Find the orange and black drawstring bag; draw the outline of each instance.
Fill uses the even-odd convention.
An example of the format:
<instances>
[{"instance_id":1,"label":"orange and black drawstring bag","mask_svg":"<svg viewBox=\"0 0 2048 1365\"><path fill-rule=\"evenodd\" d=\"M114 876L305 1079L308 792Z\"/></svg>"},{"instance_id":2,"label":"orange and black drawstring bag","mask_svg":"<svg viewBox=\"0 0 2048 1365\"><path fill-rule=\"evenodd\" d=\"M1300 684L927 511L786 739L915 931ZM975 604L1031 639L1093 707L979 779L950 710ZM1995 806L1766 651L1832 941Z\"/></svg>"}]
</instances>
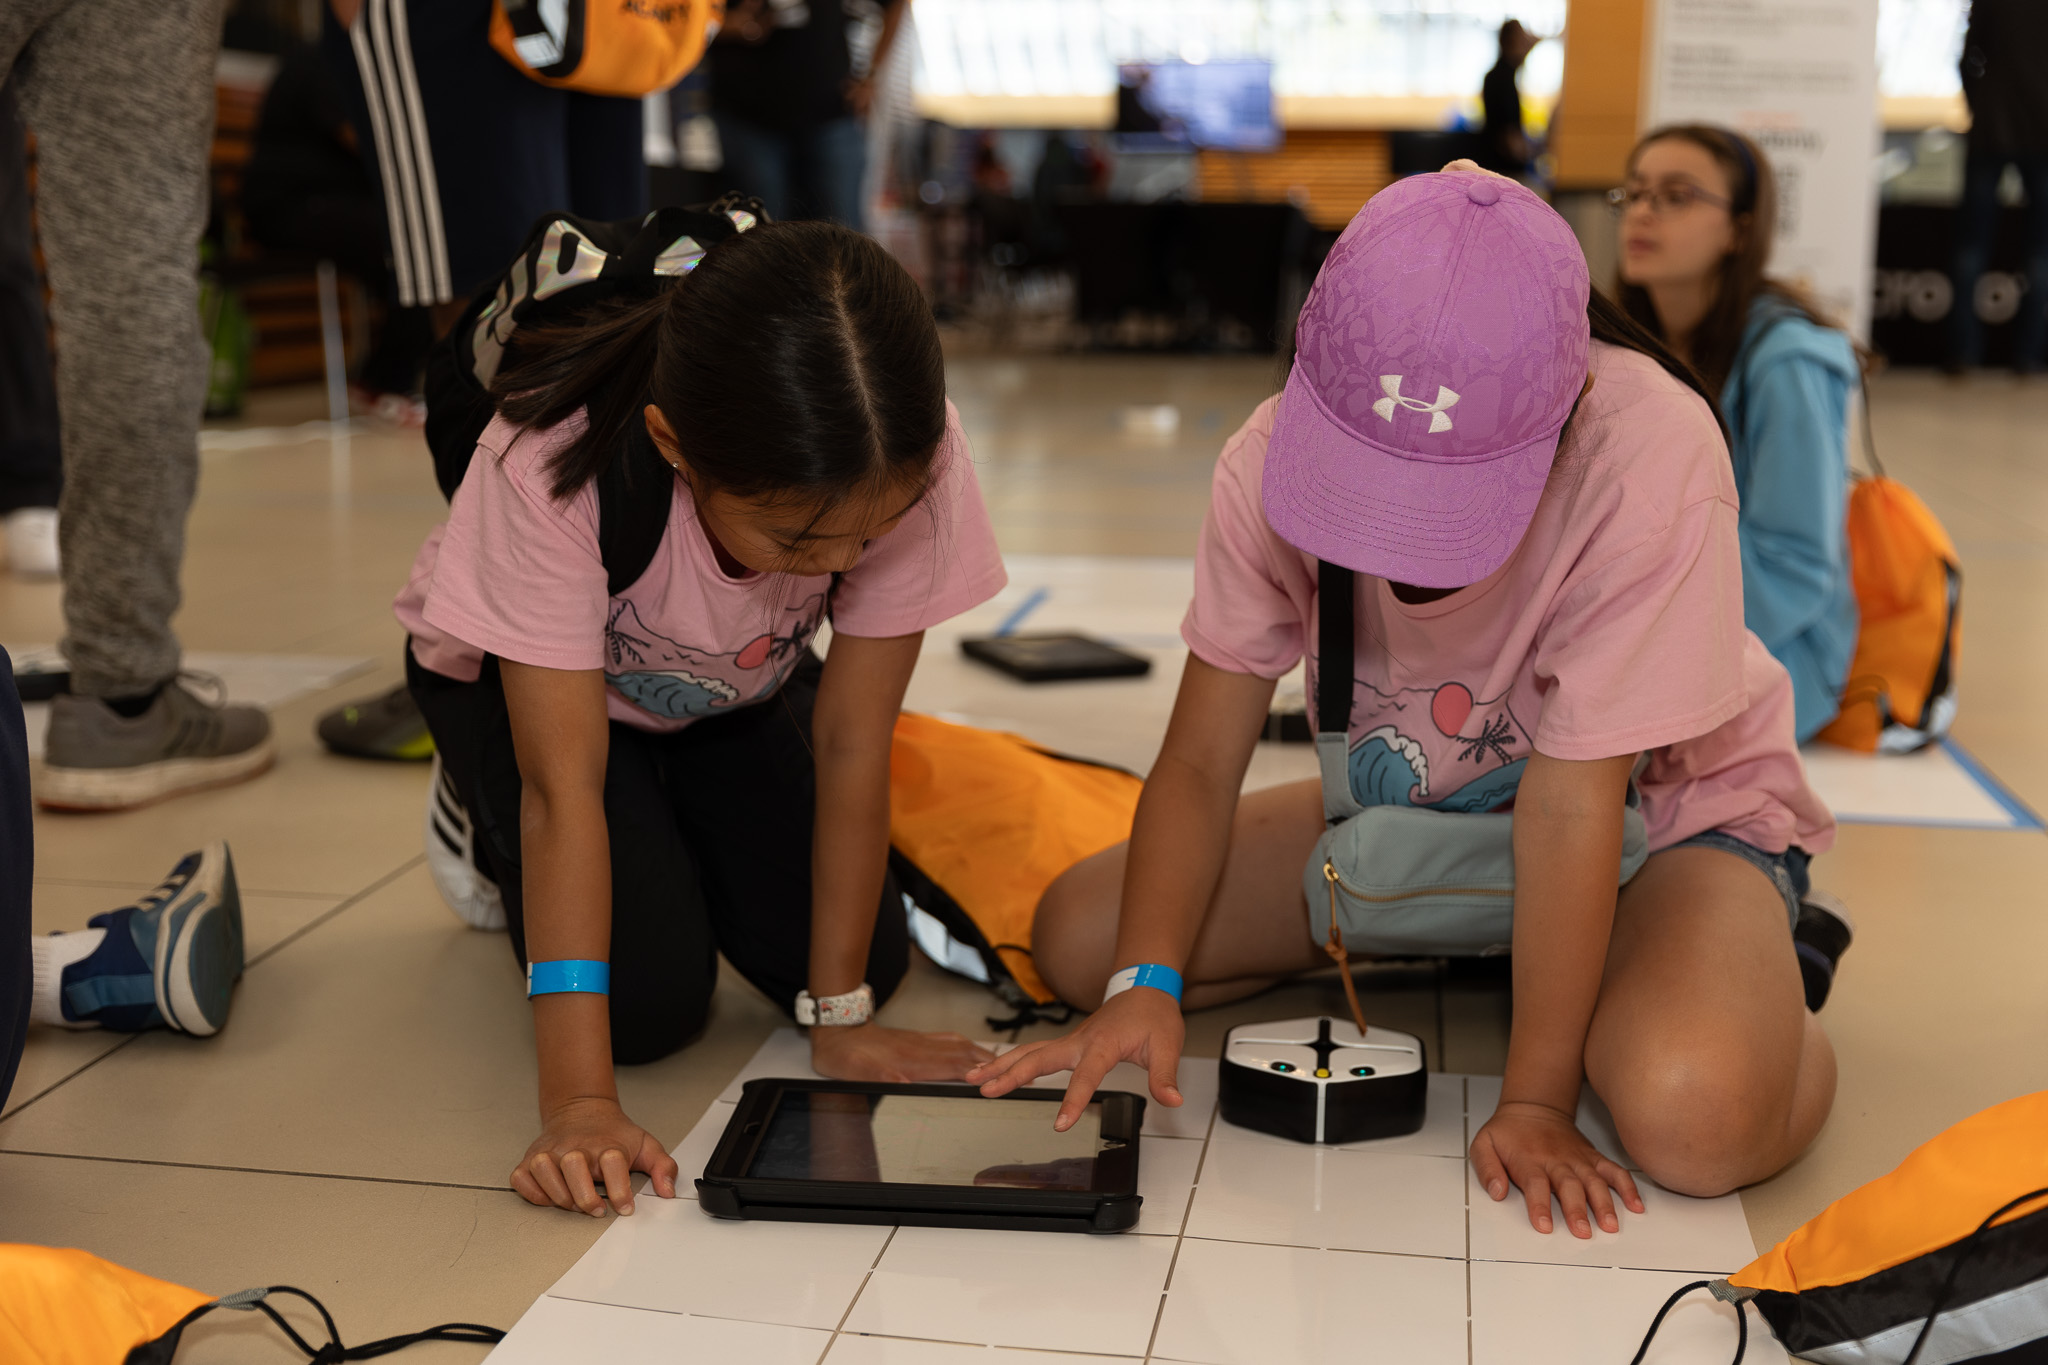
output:
<instances>
[{"instance_id":1,"label":"orange and black drawstring bag","mask_svg":"<svg viewBox=\"0 0 2048 1365\"><path fill-rule=\"evenodd\" d=\"M1666 1315L1683 1296L1702 1288L1737 1307L1740 1330L1734 1362L1740 1365L1747 1344L1745 1305L1753 1305L1791 1356L1828 1365L1946 1365L1968 1361L2031 1365L2048 1360L2048 1090L2002 1103L1958 1123L1912 1152L1895 1170L1840 1199L1735 1276L1683 1286L1660 1309L1632 1365L1640 1365Z\"/></svg>"},{"instance_id":2,"label":"orange and black drawstring bag","mask_svg":"<svg viewBox=\"0 0 2048 1365\"><path fill-rule=\"evenodd\" d=\"M171 1365L187 1326L217 1309L259 1312L268 1317L314 1365L374 1359L419 1343L438 1340L492 1345L504 1339L504 1331L475 1324L453 1323L349 1347L343 1344L332 1316L314 1296L291 1286L269 1286L217 1297L135 1272L78 1249L0 1243L0 1361L37 1365ZM308 1342L268 1300L277 1296L294 1296L311 1305L321 1318L329 1340L318 1347Z\"/></svg>"}]
</instances>

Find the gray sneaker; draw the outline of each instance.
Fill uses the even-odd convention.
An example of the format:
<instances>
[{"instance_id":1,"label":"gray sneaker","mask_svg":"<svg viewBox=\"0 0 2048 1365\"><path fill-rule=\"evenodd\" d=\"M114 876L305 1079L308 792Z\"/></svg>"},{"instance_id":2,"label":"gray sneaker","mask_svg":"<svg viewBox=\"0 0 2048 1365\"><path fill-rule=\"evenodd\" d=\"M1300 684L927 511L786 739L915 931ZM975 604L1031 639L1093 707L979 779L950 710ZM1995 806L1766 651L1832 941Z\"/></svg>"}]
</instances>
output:
<instances>
[{"instance_id":1,"label":"gray sneaker","mask_svg":"<svg viewBox=\"0 0 2048 1365\"><path fill-rule=\"evenodd\" d=\"M169 682L143 715L127 719L98 699L62 693L52 699L43 770L36 794L39 806L51 810L104 811L132 808L186 792L235 783L267 770L276 757L267 713L258 708L203 700L187 686L187 681L204 681L219 691L219 681L185 674Z\"/></svg>"}]
</instances>

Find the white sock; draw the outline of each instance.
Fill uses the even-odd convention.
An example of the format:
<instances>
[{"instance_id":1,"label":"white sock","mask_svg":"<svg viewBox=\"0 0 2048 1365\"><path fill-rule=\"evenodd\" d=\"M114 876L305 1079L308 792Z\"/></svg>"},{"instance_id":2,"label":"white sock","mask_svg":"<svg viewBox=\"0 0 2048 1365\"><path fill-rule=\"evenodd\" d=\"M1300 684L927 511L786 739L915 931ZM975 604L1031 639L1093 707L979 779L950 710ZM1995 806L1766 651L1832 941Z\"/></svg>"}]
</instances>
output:
<instances>
[{"instance_id":1,"label":"white sock","mask_svg":"<svg viewBox=\"0 0 2048 1365\"><path fill-rule=\"evenodd\" d=\"M37 936L31 940L32 982L31 1022L76 1029L99 1027L95 1021L65 1019L61 1006L62 976L66 967L87 957L101 945L107 930L95 928L76 932Z\"/></svg>"}]
</instances>

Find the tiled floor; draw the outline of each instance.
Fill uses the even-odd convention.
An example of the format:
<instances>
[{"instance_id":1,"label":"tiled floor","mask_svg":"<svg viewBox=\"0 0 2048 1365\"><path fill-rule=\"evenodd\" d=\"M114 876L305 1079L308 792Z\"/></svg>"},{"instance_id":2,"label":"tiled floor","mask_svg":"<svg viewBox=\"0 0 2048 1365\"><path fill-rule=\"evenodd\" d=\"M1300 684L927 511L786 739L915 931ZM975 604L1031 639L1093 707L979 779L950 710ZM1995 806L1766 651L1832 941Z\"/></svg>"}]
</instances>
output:
<instances>
[{"instance_id":1,"label":"tiled floor","mask_svg":"<svg viewBox=\"0 0 2048 1365\"><path fill-rule=\"evenodd\" d=\"M791 1330L783 1341L824 1361L984 1362L996 1351L1060 1352L1206 1365L1284 1365L1382 1361L1404 1365L1463 1365L1482 1360L1531 1365L1624 1358L1674 1285L1741 1267L1753 1254L1739 1199L1689 1200L1641 1182L1647 1211L1588 1241L1531 1232L1517 1198L1497 1205L1467 1179L1463 1150L1498 1098L1493 1078L1433 1074L1426 1122L1418 1134L1330 1150L1237 1129L1216 1117L1216 1061L1201 1058L1183 1065L1187 1101L1158 1132L1149 1118L1140 1153L1141 1221L1129 1235L1102 1237L955 1229L852 1227L716 1220L700 1213L687 1187L674 1203L643 1198L633 1219L618 1221L514 1330L494 1365L541 1365L557 1349L565 1313L605 1345L612 1365L661 1361L670 1345L731 1318ZM1727 1359L1735 1333L1732 1309L1697 1304L1651 1357L1664 1365ZM791 1029L771 1037L740 1075L810 1075L804 1041ZM686 1180L699 1173L735 1109L721 1098L676 1151ZM1532 1304L1541 1304L1542 1345L1524 1340ZM1106 1083L1120 1089L1144 1083L1131 1068ZM1751 1359L1784 1360L1766 1344Z\"/></svg>"},{"instance_id":2,"label":"tiled floor","mask_svg":"<svg viewBox=\"0 0 2048 1365\"><path fill-rule=\"evenodd\" d=\"M395 682L399 635L387 607L420 538L443 512L417 436L359 432L343 446L291 425L319 413L318 394L265 395L244 433L208 439L179 625L190 651L375 658L372 671L279 707L280 766L260 781L121 816L38 818L36 928L67 928L149 886L184 851L226 835L243 874L254 957L227 1030L215 1040L39 1033L0 1116L0 1239L83 1246L142 1270L220 1293L256 1283L297 1283L329 1301L351 1341L455 1318L510 1326L588 1250L607 1224L523 1205L503 1183L534 1127L530 1025L503 939L465 931L439 904L419 862L424 770L347 762L321 753L310 731L320 710ZM1066 560L1019 561L1059 589L1028 621L1123 633L1156 660L1150 679L1034 690L968 667L938 631L913 686L913 704L1017 729L1061 748L1146 767L1158 735L1129 717L1163 713L1179 671L1164 561L1191 555L1216 447L1271 384L1267 360L958 357L950 374L1007 554L1120 556L1116 594ZM1842 1061L1835 1115L1805 1158L1740 1198L1752 1245L1764 1246L1952 1121L2048 1082L2048 1017L2037 966L2048 954L2048 840L2033 832L1849 826L1816 871L1853 909L1861 932L1825 1018ZM1872 395L1888 467L1923 494L1959 540L1967 573L1960 741L2037 811L2048 803L2048 432L2048 386L1882 375ZM1328 1267L1423 1257L1184 1240L1155 1348L1312 1339L1327 1320L1356 1331L1346 1359L1422 1359L1452 1315L1418 1282L1384 1298ZM1623 1359L1673 1272L1482 1261L1471 1276L1471 1360L1506 1364L1571 1330L1607 1330L1579 1359ZM1503 1065L1509 1001L1499 971L1422 964L1372 968L1363 985L1374 1019L1424 1037L1434 1068L1483 1078ZM628 1109L669 1142L681 1140L783 1020L728 973L705 1036L673 1058L621 1073ZM643 1312L629 1331L676 1357L817 1361L838 1322L757 1325ZM891 1023L984 1032L993 997L922 963L883 1017ZM1213 1057L1230 1023L1342 1008L1327 977L1189 1019L1189 1055ZM840 1336L833 1363L1046 1365L1063 1357ZM56 587L0 578L0 640L52 640L62 631ZM291 1354L260 1322L238 1317L191 1333L192 1360L284 1363ZM537 1359L580 1360L587 1306L551 1298L542 1307L560 1345ZM1177 404L1174 434L1126 433L1123 406ZM1254 783L1307 773L1302 751L1271 746L1258 757ZM1564 1311L1591 1276L1611 1304L1591 1325ZM1673 1317L1703 1345L1723 1330L1702 1304ZM476 1347L422 1348L421 1362L477 1360ZM1163 1154L1186 1130L1153 1128L1147 1144ZM873 1282L879 1244L847 1272ZM1055 1320L1069 1309L1058 1295L1034 1311Z\"/></svg>"}]
</instances>

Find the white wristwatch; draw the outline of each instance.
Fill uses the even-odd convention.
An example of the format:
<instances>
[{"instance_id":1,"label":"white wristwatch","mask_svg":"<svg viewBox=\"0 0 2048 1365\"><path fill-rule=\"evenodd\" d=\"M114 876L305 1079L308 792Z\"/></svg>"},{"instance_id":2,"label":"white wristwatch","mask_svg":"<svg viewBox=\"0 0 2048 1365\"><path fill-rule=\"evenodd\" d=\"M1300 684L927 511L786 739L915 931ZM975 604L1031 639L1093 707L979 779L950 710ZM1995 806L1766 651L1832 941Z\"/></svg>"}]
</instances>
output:
<instances>
[{"instance_id":1,"label":"white wristwatch","mask_svg":"<svg viewBox=\"0 0 2048 1365\"><path fill-rule=\"evenodd\" d=\"M866 983L862 983L855 991L816 999L807 990L799 992L794 1009L796 1023L803 1026L853 1026L868 1023L873 1016L875 1007L875 991Z\"/></svg>"}]
</instances>

